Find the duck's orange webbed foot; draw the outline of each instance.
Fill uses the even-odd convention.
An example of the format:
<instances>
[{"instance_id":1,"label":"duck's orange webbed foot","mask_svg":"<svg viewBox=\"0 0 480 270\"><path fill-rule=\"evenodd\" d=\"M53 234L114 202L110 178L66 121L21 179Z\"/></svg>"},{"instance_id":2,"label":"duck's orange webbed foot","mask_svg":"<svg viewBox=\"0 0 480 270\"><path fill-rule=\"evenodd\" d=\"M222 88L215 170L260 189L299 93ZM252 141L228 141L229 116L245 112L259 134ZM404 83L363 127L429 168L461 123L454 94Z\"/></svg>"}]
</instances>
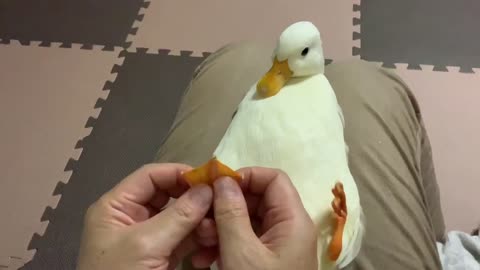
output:
<instances>
[{"instance_id":1,"label":"duck's orange webbed foot","mask_svg":"<svg viewBox=\"0 0 480 270\"><path fill-rule=\"evenodd\" d=\"M213 182L217 179L223 176L227 176L241 182L242 176L224 164L219 161L214 157L205 164L201 166L183 174L184 178L190 186L201 184L213 185Z\"/></svg>"},{"instance_id":2,"label":"duck's orange webbed foot","mask_svg":"<svg viewBox=\"0 0 480 270\"><path fill-rule=\"evenodd\" d=\"M332 204L333 211L334 217L334 229L331 242L328 249L328 253L330 260L335 261L337 260L342 250L342 243L343 233L346 221L347 215L346 197L344 191L342 183L337 182L332 190L334 197Z\"/></svg>"}]
</instances>

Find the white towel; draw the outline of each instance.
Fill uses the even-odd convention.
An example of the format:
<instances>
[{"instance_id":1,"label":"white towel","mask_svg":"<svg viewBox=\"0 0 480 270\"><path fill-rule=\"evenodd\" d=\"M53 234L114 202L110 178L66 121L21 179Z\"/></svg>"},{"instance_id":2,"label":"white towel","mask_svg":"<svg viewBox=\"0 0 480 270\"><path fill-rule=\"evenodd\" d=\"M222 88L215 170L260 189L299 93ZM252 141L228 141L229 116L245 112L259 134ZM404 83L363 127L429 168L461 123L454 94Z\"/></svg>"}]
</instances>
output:
<instances>
[{"instance_id":1,"label":"white towel","mask_svg":"<svg viewBox=\"0 0 480 270\"><path fill-rule=\"evenodd\" d=\"M444 244L437 242L437 247L441 262L444 270L480 270L480 236L473 236L463 232L455 231L450 231L447 236L446 243Z\"/></svg>"}]
</instances>

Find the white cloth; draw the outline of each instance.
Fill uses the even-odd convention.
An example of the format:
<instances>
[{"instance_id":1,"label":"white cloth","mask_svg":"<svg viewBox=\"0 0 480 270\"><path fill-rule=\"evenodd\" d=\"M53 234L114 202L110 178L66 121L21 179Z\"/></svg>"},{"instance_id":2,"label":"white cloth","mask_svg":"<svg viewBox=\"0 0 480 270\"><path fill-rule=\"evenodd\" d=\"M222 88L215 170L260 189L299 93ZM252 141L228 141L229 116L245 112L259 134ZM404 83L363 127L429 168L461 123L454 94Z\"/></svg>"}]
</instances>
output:
<instances>
[{"instance_id":1,"label":"white cloth","mask_svg":"<svg viewBox=\"0 0 480 270\"><path fill-rule=\"evenodd\" d=\"M441 262L444 270L480 270L480 236L473 236L463 232L456 231L452 231L448 233L445 244L439 243L437 241L437 247Z\"/></svg>"}]
</instances>

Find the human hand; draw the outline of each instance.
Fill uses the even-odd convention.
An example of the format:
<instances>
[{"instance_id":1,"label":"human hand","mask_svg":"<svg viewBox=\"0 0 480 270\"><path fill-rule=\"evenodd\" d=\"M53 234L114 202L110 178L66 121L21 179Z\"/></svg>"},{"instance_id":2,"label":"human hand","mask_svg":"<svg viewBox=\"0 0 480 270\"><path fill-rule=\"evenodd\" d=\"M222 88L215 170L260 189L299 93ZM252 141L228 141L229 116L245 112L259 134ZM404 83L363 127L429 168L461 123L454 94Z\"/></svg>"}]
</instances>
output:
<instances>
[{"instance_id":1,"label":"human hand","mask_svg":"<svg viewBox=\"0 0 480 270\"><path fill-rule=\"evenodd\" d=\"M224 270L242 270L273 269L277 270L292 269L317 270L318 266L317 255L317 240L316 231L313 223L303 206L299 195L287 175L277 170L264 168L247 168L239 171L243 177L241 187L231 178L221 178L214 182L214 211L219 243L219 267ZM206 267L213 261L206 261L205 258L216 258L211 254L213 249L207 249L198 253L192 257L193 264L198 267ZM256 220L260 225L259 230L255 233L252 225Z\"/></svg>"},{"instance_id":2,"label":"human hand","mask_svg":"<svg viewBox=\"0 0 480 270\"><path fill-rule=\"evenodd\" d=\"M211 220L204 218L212 203L212 191L210 187L204 185L188 189L188 185L181 180L181 172L192 169L186 165L174 164L153 164L145 166L131 174L110 191L105 194L89 208L85 217L85 222L77 268L79 270L95 270L99 269L134 270L173 270L185 256L196 250L199 245L203 246L216 244L216 232L212 232ZM178 198L173 204L165 207L170 198ZM202 244L198 238L207 244ZM202 236L197 238L198 232Z\"/></svg>"}]
</instances>

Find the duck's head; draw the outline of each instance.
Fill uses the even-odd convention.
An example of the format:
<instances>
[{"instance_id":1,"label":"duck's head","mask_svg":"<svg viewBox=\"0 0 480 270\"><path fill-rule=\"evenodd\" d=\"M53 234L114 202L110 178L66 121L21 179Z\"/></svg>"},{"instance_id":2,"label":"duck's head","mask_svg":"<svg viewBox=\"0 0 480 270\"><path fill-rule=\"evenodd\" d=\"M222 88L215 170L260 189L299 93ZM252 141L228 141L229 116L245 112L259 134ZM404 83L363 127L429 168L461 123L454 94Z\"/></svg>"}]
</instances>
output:
<instances>
[{"instance_id":1,"label":"duck's head","mask_svg":"<svg viewBox=\"0 0 480 270\"><path fill-rule=\"evenodd\" d=\"M292 24L282 32L279 39L273 55L273 64L271 68L257 84L257 93L264 98L270 97L276 95L289 80L294 77L301 77L310 76L324 72L324 58L320 34L317 28L311 22L303 21Z\"/></svg>"}]
</instances>

